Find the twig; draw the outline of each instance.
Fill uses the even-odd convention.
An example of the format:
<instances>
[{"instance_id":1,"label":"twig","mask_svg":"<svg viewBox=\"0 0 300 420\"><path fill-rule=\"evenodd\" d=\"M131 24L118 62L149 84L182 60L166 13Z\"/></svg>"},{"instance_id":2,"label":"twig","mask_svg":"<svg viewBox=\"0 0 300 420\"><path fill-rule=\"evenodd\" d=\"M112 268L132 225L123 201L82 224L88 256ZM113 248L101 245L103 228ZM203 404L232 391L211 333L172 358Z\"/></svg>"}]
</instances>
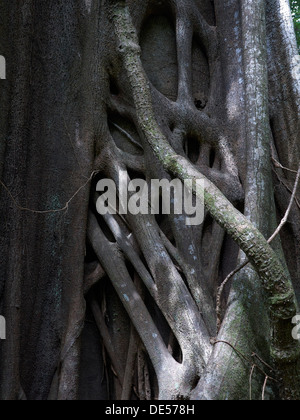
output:
<instances>
[{"instance_id":1,"label":"twig","mask_svg":"<svg viewBox=\"0 0 300 420\"><path fill-rule=\"evenodd\" d=\"M229 274L219 287L217 293L216 304L217 304L216 308L217 316L217 329L219 332L220 326L221 328L222 316L221 301L223 292L225 287L233 276L234 276L241 270L248 265L250 261L247 259L245 262ZM293 191L292 190L292 195L290 200L289 205L285 214L279 225L268 241L269 245L273 241L280 232L288 220L293 204L296 199L296 195L300 179L300 166L299 166Z\"/></svg>"},{"instance_id":2,"label":"twig","mask_svg":"<svg viewBox=\"0 0 300 420\"><path fill-rule=\"evenodd\" d=\"M255 352L254 354L253 352L252 357L256 358L264 365L272 372L274 369L268 364L258 355Z\"/></svg>"},{"instance_id":3,"label":"twig","mask_svg":"<svg viewBox=\"0 0 300 420\"><path fill-rule=\"evenodd\" d=\"M219 287L217 291L216 303L217 323L217 331L219 331L221 326L222 318L222 314L221 301L223 293L225 287L233 276L234 276L241 270L248 265L249 261L250 260L246 260L245 262L230 273L225 279Z\"/></svg>"},{"instance_id":4,"label":"twig","mask_svg":"<svg viewBox=\"0 0 300 420\"><path fill-rule=\"evenodd\" d=\"M227 341L223 340L215 340L213 343L214 345L220 343L221 343L225 344L229 346L244 360L252 365L252 361L249 359L239 350L233 345Z\"/></svg>"},{"instance_id":5,"label":"twig","mask_svg":"<svg viewBox=\"0 0 300 420\"><path fill-rule=\"evenodd\" d=\"M142 146L125 130L115 123L114 123L111 121L109 121L110 123L124 135L125 135L130 142L137 147L142 150L144 150Z\"/></svg>"},{"instance_id":6,"label":"twig","mask_svg":"<svg viewBox=\"0 0 300 420\"><path fill-rule=\"evenodd\" d=\"M68 210L70 204L74 199L81 191L83 189L90 183L93 178L98 172L99 171L93 171L91 175L88 179L72 196L66 203L63 207L59 209L45 210L43 211L35 210L25 207L19 205L9 189L0 179L0 185L5 189L12 201L15 206L16 207L21 211L25 211L37 214L45 214L58 213L63 212Z\"/></svg>"},{"instance_id":7,"label":"twig","mask_svg":"<svg viewBox=\"0 0 300 420\"><path fill-rule=\"evenodd\" d=\"M256 368L256 365L254 364L251 369L249 380L249 386L250 390L249 391L250 397L250 401L252 401L252 380L255 368Z\"/></svg>"},{"instance_id":8,"label":"twig","mask_svg":"<svg viewBox=\"0 0 300 420\"><path fill-rule=\"evenodd\" d=\"M289 187L280 177L274 168L273 169L273 170L277 178L282 185L292 194L292 191ZM300 203L296 197L295 196L295 201L299 209L300 209Z\"/></svg>"},{"instance_id":9,"label":"twig","mask_svg":"<svg viewBox=\"0 0 300 420\"><path fill-rule=\"evenodd\" d=\"M225 344L229 346L245 361L249 364L251 365L251 369L249 378L250 392L250 400L252 400L252 380L255 368L256 368L262 373L265 378L262 393L262 400L265 400L265 394L267 383L269 379L275 382L279 382L276 379L268 375L261 367L254 363L253 363L251 359L246 356L239 350L237 348L227 341L223 340L214 340L212 344L216 344L221 343ZM257 357L259 361L265 365L272 372L274 369L261 359L256 353L252 353L252 357Z\"/></svg>"},{"instance_id":10,"label":"twig","mask_svg":"<svg viewBox=\"0 0 300 420\"><path fill-rule=\"evenodd\" d=\"M266 400L265 399L265 392L267 384L269 377L267 376L266 375L265 379L262 392L262 401Z\"/></svg>"},{"instance_id":11,"label":"twig","mask_svg":"<svg viewBox=\"0 0 300 420\"><path fill-rule=\"evenodd\" d=\"M277 158L272 157L273 163L274 161L274 166L278 168L280 168L289 172L297 174L297 171L293 170L283 166L278 160L275 159Z\"/></svg>"},{"instance_id":12,"label":"twig","mask_svg":"<svg viewBox=\"0 0 300 420\"><path fill-rule=\"evenodd\" d=\"M279 382L274 378L273 378L266 373L259 365L253 363L253 362L250 358L250 357L245 356L243 353L230 343L228 341L222 340L214 340L213 343L214 345L220 343L226 344L232 348L242 359L252 366L255 365L255 366L264 376L268 376L268 378L276 382ZM275 370L266 364L268 363L263 362L264 365L268 367L271 371L273 371ZM262 359L258 359L261 361L262 361Z\"/></svg>"},{"instance_id":13,"label":"twig","mask_svg":"<svg viewBox=\"0 0 300 420\"><path fill-rule=\"evenodd\" d=\"M268 242L271 243L279 233L283 227L287 222L288 218L292 208L292 206L296 197L296 195L299 183L300 177L300 166L299 166L294 187L292 194L292 196L287 210L280 224L274 233L270 238Z\"/></svg>"}]
</instances>

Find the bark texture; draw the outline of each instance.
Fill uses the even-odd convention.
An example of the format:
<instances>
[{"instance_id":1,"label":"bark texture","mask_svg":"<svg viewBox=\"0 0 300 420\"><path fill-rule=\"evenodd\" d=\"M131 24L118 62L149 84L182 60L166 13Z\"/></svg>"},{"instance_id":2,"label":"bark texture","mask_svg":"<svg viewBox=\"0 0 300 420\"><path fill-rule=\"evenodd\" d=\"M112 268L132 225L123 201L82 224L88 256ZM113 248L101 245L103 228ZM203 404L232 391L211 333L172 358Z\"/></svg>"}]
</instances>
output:
<instances>
[{"instance_id":1,"label":"bark texture","mask_svg":"<svg viewBox=\"0 0 300 420\"><path fill-rule=\"evenodd\" d=\"M7 81L1 81L0 146L1 214L0 312L7 318L7 340L0 343L1 399L187 399L224 399L299 398L298 344L291 336L300 290L300 225L299 192L292 209L290 221L270 248L267 243L289 203L296 175L299 164L299 98L300 82L292 77L292 58L297 52L288 0L251 1L227 0L165 0L126 1L104 0L55 1L48 4L38 0L13 1L1 5L0 53L7 59ZM194 178L205 177L206 218L202 226L186 226L184 215L114 215L99 216L96 211L96 182L108 177L118 184L120 169L128 173L128 179ZM220 332L216 328L216 292L223 279L246 257L253 263L239 273L227 287L223 299L223 322Z\"/></svg>"}]
</instances>

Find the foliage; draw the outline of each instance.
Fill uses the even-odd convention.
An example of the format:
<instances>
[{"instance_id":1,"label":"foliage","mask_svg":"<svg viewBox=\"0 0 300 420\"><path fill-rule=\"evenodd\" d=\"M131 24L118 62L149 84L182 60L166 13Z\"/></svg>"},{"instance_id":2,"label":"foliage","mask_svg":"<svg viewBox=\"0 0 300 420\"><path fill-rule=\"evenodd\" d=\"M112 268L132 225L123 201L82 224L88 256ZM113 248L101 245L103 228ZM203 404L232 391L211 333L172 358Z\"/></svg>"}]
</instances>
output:
<instances>
[{"instance_id":1,"label":"foliage","mask_svg":"<svg viewBox=\"0 0 300 420\"><path fill-rule=\"evenodd\" d=\"M296 35L298 44L299 52L300 50L300 0L290 0L292 11L293 18L294 22Z\"/></svg>"}]
</instances>

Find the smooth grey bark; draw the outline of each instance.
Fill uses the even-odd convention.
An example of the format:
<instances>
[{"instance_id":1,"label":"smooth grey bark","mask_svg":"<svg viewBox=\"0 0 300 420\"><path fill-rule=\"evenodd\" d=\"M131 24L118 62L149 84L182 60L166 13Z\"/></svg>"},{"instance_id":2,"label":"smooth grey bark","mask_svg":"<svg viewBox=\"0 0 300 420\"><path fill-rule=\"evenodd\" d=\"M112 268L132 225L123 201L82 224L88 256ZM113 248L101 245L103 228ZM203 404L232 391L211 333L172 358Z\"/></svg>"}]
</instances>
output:
<instances>
[{"instance_id":1,"label":"smooth grey bark","mask_svg":"<svg viewBox=\"0 0 300 420\"><path fill-rule=\"evenodd\" d=\"M247 159L245 190L245 206L244 213L255 226L268 238L276 227L272 186L270 154L270 143L271 137L269 121L268 94L268 73L266 55L266 31L264 19L265 13L265 2L254 3L245 1L238 10L230 11L235 18L236 29L240 24L240 31L236 49L240 53L235 59L243 63L243 72L239 75L241 84L245 90L242 94L245 111L245 128L246 149L244 153ZM237 275L232 286L231 293L223 327L219 335L220 340L230 342L240 348L241 339L243 348L260 346L268 348L269 337L260 335L259 330L269 330L269 321L264 303L262 298L263 294L260 282L255 272L248 266ZM223 379L230 365L230 376L228 385L233 393L239 394L243 383L238 380L242 361L232 348L225 344L219 343L216 349L206 376L202 379L199 388L200 395L205 399L220 398L225 398ZM238 262L243 264L245 257L243 253ZM246 287L248 291L246 299L243 297ZM219 370L214 369L214 365L221 365ZM252 309L256 315L248 316ZM264 353L264 357L268 358L268 354ZM248 393L243 397L248 399ZM239 46L242 40L243 47ZM251 295L251 305L249 301Z\"/></svg>"}]
</instances>

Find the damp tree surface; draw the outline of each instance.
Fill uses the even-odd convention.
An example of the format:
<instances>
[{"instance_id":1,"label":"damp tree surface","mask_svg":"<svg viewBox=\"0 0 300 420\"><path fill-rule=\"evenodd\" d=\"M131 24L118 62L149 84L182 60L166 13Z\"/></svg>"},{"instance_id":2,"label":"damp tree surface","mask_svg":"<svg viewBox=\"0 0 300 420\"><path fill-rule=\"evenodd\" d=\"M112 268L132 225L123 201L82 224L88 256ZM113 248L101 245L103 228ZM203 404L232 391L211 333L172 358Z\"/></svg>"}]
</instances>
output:
<instances>
[{"instance_id":1,"label":"damp tree surface","mask_svg":"<svg viewBox=\"0 0 300 420\"><path fill-rule=\"evenodd\" d=\"M57 400L92 399L198 399L202 400L255 399L300 399L299 343L292 338L293 318L297 313L300 294L300 199L298 188L300 155L299 127L300 85L294 58L298 53L288 0L164 0L126 1L67 0L50 2L25 0L21 3L13 0L8 4L0 4L0 52L7 60L7 80L1 82L1 144L0 148L1 218L0 313L6 317L7 339L0 342L1 399ZM120 170L126 172L129 180L174 179L204 179L205 221L199 226L186 226L186 215L99 215L96 210L97 181L110 178L118 186Z\"/></svg>"}]
</instances>

